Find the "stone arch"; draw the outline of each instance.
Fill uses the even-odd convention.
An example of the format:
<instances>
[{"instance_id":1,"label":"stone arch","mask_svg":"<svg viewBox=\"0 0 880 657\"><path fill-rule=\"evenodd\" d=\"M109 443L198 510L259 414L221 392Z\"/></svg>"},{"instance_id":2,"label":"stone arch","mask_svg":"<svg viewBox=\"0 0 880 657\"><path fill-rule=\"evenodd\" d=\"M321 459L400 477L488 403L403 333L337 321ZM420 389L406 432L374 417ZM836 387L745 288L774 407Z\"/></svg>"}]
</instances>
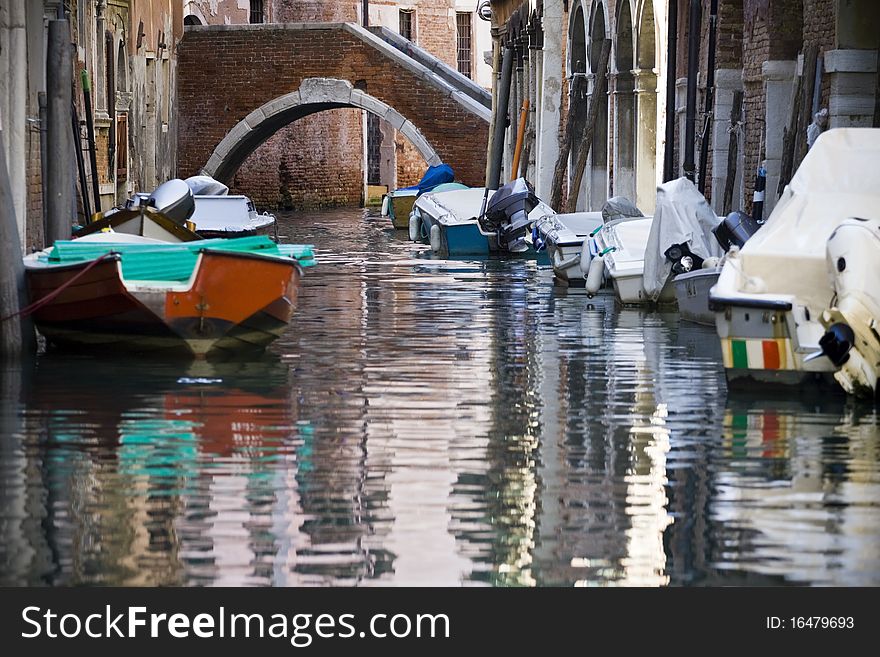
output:
<instances>
[{"instance_id":1,"label":"stone arch","mask_svg":"<svg viewBox=\"0 0 880 657\"><path fill-rule=\"evenodd\" d=\"M652 213L656 202L657 168L657 144L658 98L657 94L658 80L657 70L659 58L657 32L653 0L642 0L637 23L636 38L634 84L636 114L635 137L635 186L637 206L647 213Z\"/></svg>"},{"instance_id":2,"label":"stone arch","mask_svg":"<svg viewBox=\"0 0 880 657\"><path fill-rule=\"evenodd\" d=\"M576 8L571 14L568 33L569 37L569 44L568 51L569 55L567 65L569 74L581 72L586 72L587 63L586 35L587 37L585 15L582 3L578 3ZM580 62L581 69L578 71L578 62Z\"/></svg>"},{"instance_id":3,"label":"stone arch","mask_svg":"<svg viewBox=\"0 0 880 657\"><path fill-rule=\"evenodd\" d=\"M614 150L612 187L614 195L621 195L633 201L636 199L635 164L636 123L635 80L633 72L635 68L634 35L632 13L629 0L624 0L619 4L616 23L614 69L615 67L615 85L613 97L615 115L614 128Z\"/></svg>"},{"instance_id":4,"label":"stone arch","mask_svg":"<svg viewBox=\"0 0 880 657\"><path fill-rule=\"evenodd\" d=\"M195 2L191 1L186 3L184 10L184 25L207 25L209 24L204 15L200 6Z\"/></svg>"},{"instance_id":5,"label":"stone arch","mask_svg":"<svg viewBox=\"0 0 880 657\"><path fill-rule=\"evenodd\" d=\"M348 108L359 108L375 114L389 123L413 144L429 166L439 164L441 159L434 148L424 137L417 127L387 104L353 87L351 83L345 80L330 78L307 78L301 81L299 89L269 101L253 111L230 130L217 145L203 168L202 172L224 182L229 180L246 158L262 143L281 128L305 116L329 109Z\"/></svg>"},{"instance_id":6,"label":"stone arch","mask_svg":"<svg viewBox=\"0 0 880 657\"><path fill-rule=\"evenodd\" d=\"M608 163L608 129L609 115L608 98L607 93L605 98L597 99L599 106L597 122L590 151L590 176L585 178L589 193L580 197L588 196L586 209L599 210L607 199L609 178ZM609 15L606 0L594 0L589 25L589 50L590 72L595 80L595 75L606 75L605 71L600 72L596 70L601 52L603 40L609 36ZM596 85L592 85L591 96Z\"/></svg>"}]
</instances>

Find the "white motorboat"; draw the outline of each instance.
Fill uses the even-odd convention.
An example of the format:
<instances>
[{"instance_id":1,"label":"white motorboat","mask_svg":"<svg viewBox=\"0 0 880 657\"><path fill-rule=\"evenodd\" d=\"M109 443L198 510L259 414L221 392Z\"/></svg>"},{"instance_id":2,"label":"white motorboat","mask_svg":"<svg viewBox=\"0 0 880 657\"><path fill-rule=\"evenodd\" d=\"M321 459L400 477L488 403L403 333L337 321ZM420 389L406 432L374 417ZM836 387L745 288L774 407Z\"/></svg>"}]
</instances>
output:
<instances>
[{"instance_id":1,"label":"white motorboat","mask_svg":"<svg viewBox=\"0 0 880 657\"><path fill-rule=\"evenodd\" d=\"M832 234L828 241L826 258L827 270L833 282L835 304L822 313L821 321L827 330L819 342L821 351L809 356L808 361L823 355L839 368L833 376L847 393L876 399L878 374L880 370L880 220L869 221L853 217L844 221Z\"/></svg>"},{"instance_id":2,"label":"white motorboat","mask_svg":"<svg viewBox=\"0 0 880 657\"><path fill-rule=\"evenodd\" d=\"M413 207L410 217L410 237L415 241L423 241L427 237L434 253L443 256L482 255L490 253L490 246L487 237L481 234L477 220L485 194L485 188L463 188L445 191L429 192L419 196ZM489 199L493 193L490 189Z\"/></svg>"},{"instance_id":3,"label":"white motorboat","mask_svg":"<svg viewBox=\"0 0 880 657\"><path fill-rule=\"evenodd\" d=\"M584 273L581 268L581 256L584 244L595 231L603 225L602 212L580 212L565 214L548 214L540 216L534 223L532 241L536 249L545 248L556 278L561 282L571 286L584 287Z\"/></svg>"},{"instance_id":4,"label":"white motorboat","mask_svg":"<svg viewBox=\"0 0 880 657\"><path fill-rule=\"evenodd\" d=\"M721 221L694 184L685 177L663 183L658 187L656 208L645 252L644 290L650 301L658 302L662 294L672 292L677 298L680 310L689 318L695 317L711 323L708 307L708 290L714 283L711 271L702 269L705 262L709 265L716 263L722 254L721 247L713 232ZM678 275L689 275L679 286L670 281ZM675 294L678 289L685 293L683 297Z\"/></svg>"},{"instance_id":5,"label":"white motorboat","mask_svg":"<svg viewBox=\"0 0 880 657\"><path fill-rule=\"evenodd\" d=\"M826 244L834 230L850 217L880 219L880 129L847 128L830 130L820 135L808 153L762 228L739 249L728 253L717 283L710 292L710 305L716 313L716 326L721 343L725 369L729 382L748 379L764 382L797 384L814 379L829 379L837 368L829 358L806 358L819 350L825 328L821 322L823 311L831 306L835 292L826 268Z\"/></svg>"},{"instance_id":6,"label":"white motorboat","mask_svg":"<svg viewBox=\"0 0 880 657\"><path fill-rule=\"evenodd\" d=\"M709 309L708 301L711 288L716 284L721 270L720 265L692 270L675 276L672 280L680 315L682 319L709 326L715 326L715 313Z\"/></svg>"},{"instance_id":7,"label":"white motorboat","mask_svg":"<svg viewBox=\"0 0 880 657\"><path fill-rule=\"evenodd\" d=\"M248 197L241 195L194 195L195 209L189 220L195 224L196 232L205 237L239 237L257 234L267 234L277 230L276 217L269 213L258 213L253 203Z\"/></svg>"},{"instance_id":8,"label":"white motorboat","mask_svg":"<svg viewBox=\"0 0 880 657\"><path fill-rule=\"evenodd\" d=\"M251 199L243 195L229 195L226 185L208 176L194 176L184 180L174 179L164 183L151 193L138 192L120 208L115 208L103 214L106 219L123 210L137 210L143 207L151 207L181 224L185 224L204 238L227 237L237 237L273 233L277 237L276 217L269 213L258 213Z\"/></svg>"},{"instance_id":9,"label":"white motorboat","mask_svg":"<svg viewBox=\"0 0 880 657\"><path fill-rule=\"evenodd\" d=\"M530 202L523 193L520 198L507 197L513 202L497 211L496 217L502 217L503 226L510 226L506 218L517 217L516 234L511 233L509 241L499 243L498 232L485 230L478 219L485 202L487 210L493 207L492 201L501 190L495 191L479 187L430 192L422 194L415 203L410 218L410 237L415 241L424 241L426 236L434 253L442 257L474 255L486 255L492 253L525 253L529 251L528 246L520 237L528 232L528 226L536 217L554 213L550 207L533 197Z\"/></svg>"},{"instance_id":10,"label":"white motorboat","mask_svg":"<svg viewBox=\"0 0 880 657\"><path fill-rule=\"evenodd\" d=\"M593 258L602 256L606 275L611 278L618 300L625 305L643 305L655 303L668 303L675 300L673 286L667 283L656 298L649 296L644 288L645 255L654 217L637 217L616 219L603 225L590 242L590 251Z\"/></svg>"}]
</instances>

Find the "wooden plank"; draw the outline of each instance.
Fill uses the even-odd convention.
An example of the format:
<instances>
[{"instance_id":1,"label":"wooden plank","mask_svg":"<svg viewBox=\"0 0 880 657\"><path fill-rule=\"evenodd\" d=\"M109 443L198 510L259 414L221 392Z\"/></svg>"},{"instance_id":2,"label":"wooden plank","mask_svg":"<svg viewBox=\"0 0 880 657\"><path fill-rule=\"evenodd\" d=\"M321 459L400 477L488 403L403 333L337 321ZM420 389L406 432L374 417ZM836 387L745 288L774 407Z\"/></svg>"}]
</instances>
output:
<instances>
[{"instance_id":1,"label":"wooden plank","mask_svg":"<svg viewBox=\"0 0 880 657\"><path fill-rule=\"evenodd\" d=\"M804 78L802 74L797 79L794 100L792 104L791 113L789 124L784 130L783 145L780 176L776 192L778 198L791 178L793 172L795 141L803 103L804 83Z\"/></svg>"},{"instance_id":2,"label":"wooden plank","mask_svg":"<svg viewBox=\"0 0 880 657\"><path fill-rule=\"evenodd\" d=\"M611 48L611 39L604 39L598 65L596 69L593 92L591 98L586 128L580 145L574 177L571 182L566 207L566 212L575 212L580 188L593 139L598 118L600 102L606 102L607 71Z\"/></svg>"},{"instance_id":3,"label":"wooden plank","mask_svg":"<svg viewBox=\"0 0 880 657\"><path fill-rule=\"evenodd\" d=\"M807 150L806 132L807 128L812 121L812 102L814 93L818 50L817 45L805 46L804 52L803 79L803 90L800 114L797 125L792 171L792 176L806 154Z\"/></svg>"},{"instance_id":4,"label":"wooden plank","mask_svg":"<svg viewBox=\"0 0 880 657\"><path fill-rule=\"evenodd\" d=\"M574 106L574 99L580 98L583 93L586 82L583 74L574 75L568 109L565 131L555 166L551 190L550 205L557 212L561 212L563 182L565 178L568 161L574 136L574 130L576 119L576 112Z\"/></svg>"},{"instance_id":5,"label":"wooden plank","mask_svg":"<svg viewBox=\"0 0 880 657\"><path fill-rule=\"evenodd\" d=\"M733 92L733 103L731 108L729 138L727 171L726 176L722 207L722 211L725 216L732 211L732 202L735 184L738 155L738 136L739 130L738 125L741 119L744 93L741 89Z\"/></svg>"}]
</instances>

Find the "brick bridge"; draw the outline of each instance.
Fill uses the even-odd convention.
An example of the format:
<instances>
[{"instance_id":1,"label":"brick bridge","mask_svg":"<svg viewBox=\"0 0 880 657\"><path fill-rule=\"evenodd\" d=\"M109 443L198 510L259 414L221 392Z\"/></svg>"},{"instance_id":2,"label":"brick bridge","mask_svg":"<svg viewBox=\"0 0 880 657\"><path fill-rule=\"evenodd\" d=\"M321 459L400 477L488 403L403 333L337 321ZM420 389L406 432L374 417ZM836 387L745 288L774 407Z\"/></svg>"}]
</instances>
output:
<instances>
[{"instance_id":1,"label":"brick bridge","mask_svg":"<svg viewBox=\"0 0 880 657\"><path fill-rule=\"evenodd\" d=\"M335 108L357 107L379 115L406 136L430 165L443 161L454 168L457 180L476 187L484 183L489 116L488 95L463 77L386 30L369 30L349 22L188 27L179 47L177 77L178 115L178 175L185 177L203 172L227 183L250 153L281 128L309 114Z\"/></svg>"}]
</instances>

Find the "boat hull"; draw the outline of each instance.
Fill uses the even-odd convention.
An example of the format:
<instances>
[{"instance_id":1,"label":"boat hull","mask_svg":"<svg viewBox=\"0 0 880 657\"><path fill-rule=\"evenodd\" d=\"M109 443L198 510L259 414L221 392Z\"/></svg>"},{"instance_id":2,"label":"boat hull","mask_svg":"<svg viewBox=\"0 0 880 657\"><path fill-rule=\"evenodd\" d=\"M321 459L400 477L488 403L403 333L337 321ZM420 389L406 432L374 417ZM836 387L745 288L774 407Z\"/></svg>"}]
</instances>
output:
<instances>
[{"instance_id":1,"label":"boat hull","mask_svg":"<svg viewBox=\"0 0 880 657\"><path fill-rule=\"evenodd\" d=\"M618 301L624 306L644 306L670 304L675 303L675 293L673 287L670 283L666 284L657 300L653 300L645 293L642 272L630 273L620 273L612 272L611 277Z\"/></svg>"},{"instance_id":2,"label":"boat hull","mask_svg":"<svg viewBox=\"0 0 880 657\"><path fill-rule=\"evenodd\" d=\"M750 299L731 299L721 304L716 297L710 296L711 307L715 313L715 322L721 345L723 363L728 381L732 384L752 382L789 385L801 385L812 382L833 384L833 367L828 359L804 360L818 349L818 339L822 333L821 324L806 319L803 307L795 301L778 300L776 307L768 305L749 305Z\"/></svg>"},{"instance_id":3,"label":"boat hull","mask_svg":"<svg viewBox=\"0 0 880 657\"><path fill-rule=\"evenodd\" d=\"M92 261L68 265L25 269L30 298L36 302L66 285L64 289L33 314L37 327L50 343L62 347L111 349L132 352L166 352L199 357L212 357L237 352L262 350L284 332L294 312L300 273L300 266L292 260L249 255L206 251L201 253L190 282L172 287L123 281L118 257L102 260L85 271Z\"/></svg>"},{"instance_id":4,"label":"boat hull","mask_svg":"<svg viewBox=\"0 0 880 657\"><path fill-rule=\"evenodd\" d=\"M407 230L409 223L409 217L416 199L415 193L411 194L399 194L393 193L389 195L390 200L388 213L394 228L400 230Z\"/></svg>"},{"instance_id":5,"label":"boat hull","mask_svg":"<svg viewBox=\"0 0 880 657\"><path fill-rule=\"evenodd\" d=\"M477 222L475 221L451 224L435 221L431 223L440 227L441 245L438 255L451 257L473 255L487 255L490 251L489 239L480 232Z\"/></svg>"},{"instance_id":6,"label":"boat hull","mask_svg":"<svg viewBox=\"0 0 880 657\"><path fill-rule=\"evenodd\" d=\"M580 265L582 246L564 246L548 241L546 245L546 251L556 279L562 283L571 287L584 287L585 281Z\"/></svg>"},{"instance_id":7,"label":"boat hull","mask_svg":"<svg viewBox=\"0 0 880 657\"><path fill-rule=\"evenodd\" d=\"M688 321L715 327L715 313L709 309L709 290L717 282L720 272L720 267L711 269L701 269L674 276L673 283L677 302L681 318Z\"/></svg>"}]
</instances>

